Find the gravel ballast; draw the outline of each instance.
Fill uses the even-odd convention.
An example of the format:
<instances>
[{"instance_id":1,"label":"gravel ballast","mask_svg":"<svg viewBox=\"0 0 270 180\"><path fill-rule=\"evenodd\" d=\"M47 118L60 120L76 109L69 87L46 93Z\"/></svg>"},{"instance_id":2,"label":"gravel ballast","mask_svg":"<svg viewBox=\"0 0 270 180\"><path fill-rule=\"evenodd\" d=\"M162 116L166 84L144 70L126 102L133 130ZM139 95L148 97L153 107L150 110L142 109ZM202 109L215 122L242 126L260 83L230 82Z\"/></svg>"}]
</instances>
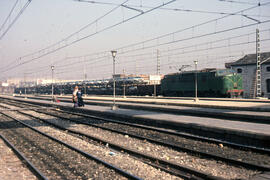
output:
<instances>
[{"instance_id":1,"label":"gravel ballast","mask_svg":"<svg viewBox=\"0 0 270 180\"><path fill-rule=\"evenodd\" d=\"M55 129L35 120L32 120L26 116L18 115L18 113L12 112L7 113L13 116L16 116L16 118L21 119L26 123L36 127L38 129L64 141L78 148L102 159L116 166L129 172L134 175L135 175L144 179L181 179L178 177L176 177L152 167L133 158L126 154L115 152L112 153L112 150L103 146L99 146L91 144L79 138L70 135L64 132ZM33 112L30 113L37 115ZM69 126L68 124L65 125ZM43 117L44 116L38 116Z\"/></svg>"},{"instance_id":2,"label":"gravel ballast","mask_svg":"<svg viewBox=\"0 0 270 180\"><path fill-rule=\"evenodd\" d=\"M257 173L256 171L252 171L244 169L239 167L229 166L228 165L218 161L205 159L196 157L183 152L178 152L166 147L155 145L148 142L143 141L128 137L128 136L118 134L87 126L66 121L55 118L51 116L45 115L40 115L39 113L31 112L32 115L38 116L41 118L49 120L49 121L60 125L64 127L68 127L71 129L82 132L116 143L120 145L124 145L128 147L139 151L145 154L151 154L151 155L183 165L191 167L211 174L211 175L218 176L225 178L241 178L245 179Z\"/></svg>"}]
</instances>

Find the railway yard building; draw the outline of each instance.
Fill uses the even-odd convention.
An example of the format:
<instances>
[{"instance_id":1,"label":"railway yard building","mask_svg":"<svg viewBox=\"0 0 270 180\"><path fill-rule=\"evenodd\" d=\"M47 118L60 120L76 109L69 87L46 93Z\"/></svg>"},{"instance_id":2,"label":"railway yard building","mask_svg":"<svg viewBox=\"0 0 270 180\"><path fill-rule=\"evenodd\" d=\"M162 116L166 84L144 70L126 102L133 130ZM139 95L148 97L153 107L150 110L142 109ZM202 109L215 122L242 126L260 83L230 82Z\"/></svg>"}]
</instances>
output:
<instances>
[{"instance_id":1,"label":"railway yard building","mask_svg":"<svg viewBox=\"0 0 270 180\"><path fill-rule=\"evenodd\" d=\"M224 64L226 68L230 68L234 69L237 73L242 75L243 79L243 86L244 92L243 97L246 98L254 98L254 96L256 89L256 54L248 54L236 61L234 62ZM270 98L270 52L263 52L265 53L261 53L261 83L262 97Z\"/></svg>"}]
</instances>

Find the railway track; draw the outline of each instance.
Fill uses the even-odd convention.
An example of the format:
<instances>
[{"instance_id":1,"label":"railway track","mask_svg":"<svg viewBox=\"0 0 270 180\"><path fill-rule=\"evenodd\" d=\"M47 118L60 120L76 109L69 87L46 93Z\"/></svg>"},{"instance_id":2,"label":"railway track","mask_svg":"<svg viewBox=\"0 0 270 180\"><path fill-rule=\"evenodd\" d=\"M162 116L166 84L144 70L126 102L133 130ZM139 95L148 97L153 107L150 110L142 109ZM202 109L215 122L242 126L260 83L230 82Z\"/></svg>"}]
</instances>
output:
<instances>
[{"instance_id":1,"label":"railway track","mask_svg":"<svg viewBox=\"0 0 270 180\"><path fill-rule=\"evenodd\" d=\"M97 175L95 176L107 178L112 177L118 179L141 179L135 176L134 176L95 157L90 154L80 150L58 139L44 133L31 126L30 126L23 122L5 114L5 119L1 117L1 127L8 130L2 130L2 133L9 142L15 146L21 154L25 154L26 157L35 164L36 169L40 169L39 171L43 173L43 178L47 179L87 179L92 177L92 173ZM95 167L94 169L91 167Z\"/></svg>"},{"instance_id":2,"label":"railway track","mask_svg":"<svg viewBox=\"0 0 270 180\"><path fill-rule=\"evenodd\" d=\"M127 119L115 120L117 119L111 119L103 117L99 117L82 113L74 112L63 110L52 108L50 109L51 113L47 110L50 108L43 109L47 111L43 111L38 105L31 105L33 108L37 108L41 111L38 112L47 113L48 115L52 115L52 111L56 117L57 114L61 114L57 117L68 119L64 116L60 115L64 113L67 114L74 115L76 120L76 116L81 117L94 119L100 122L104 121L107 124L100 125L96 125L90 122L79 121L81 123L90 124L99 128L108 129L112 131L115 129L118 133L127 134L138 138L145 139L147 137L137 136L134 134L138 134L138 130L146 130L146 132L141 132L142 135L147 133L150 137L159 138L163 138L156 135L155 136L155 132L162 134L163 132L166 136L166 141L168 141L168 137L172 136L170 141L175 141L175 139L181 137L196 140L194 144L195 145L202 141L205 142L215 144L215 147L221 145L221 144L232 148L248 151L256 152L264 154L270 155L270 149L254 147L252 146L247 146L242 144L238 144L225 141L218 140L210 138L207 138L179 132L172 130L145 125L140 124L140 122L134 122L134 120L130 121ZM185 139L183 139L178 143L183 144ZM201 143L199 147L194 147L195 149L202 148ZM149 141L155 141L154 139L148 138ZM218 151L220 149L214 149L214 151ZM134 130L135 128L135 133L131 134ZM116 123L118 127L114 127ZM122 129L122 131L116 130L118 129ZM26 105L30 106L27 102ZM148 133L152 131L152 134ZM134 128L132 129L128 127Z\"/></svg>"},{"instance_id":3,"label":"railway track","mask_svg":"<svg viewBox=\"0 0 270 180\"><path fill-rule=\"evenodd\" d=\"M227 163L232 164L257 171L269 171L268 164L264 165L251 163L256 158L260 160L263 159L269 155L267 151L265 152L260 151L260 153L245 149L245 150L234 149L233 153L231 147L220 147L221 145L219 141L219 145L213 144L209 144L209 142L203 142L196 140L196 141L188 139L183 140L181 136L179 143L172 139L179 139L179 135L176 137L170 137L173 133L164 132L164 130L161 132L156 129L154 130L148 127L135 127L130 124L123 124L113 120L103 119L83 114L75 113L71 113L59 110L47 109L49 110L44 111L44 109L35 109L36 112L45 114L48 116L55 117L59 119L69 121L74 121L71 123L77 123L95 126L95 128L101 128L104 130L122 134L126 136L135 138L143 140L149 142L172 148L177 151L183 151L186 153L197 154L197 156L205 157L215 159L218 161L222 161L226 164ZM73 130L69 128L64 130L89 138L93 138L97 141L102 142L114 148L119 150L123 150L137 156L144 157L141 153L118 145L109 141L104 141L104 139L99 138L90 136L77 130ZM152 159L151 165L155 161L159 161L159 163L166 167L170 166L170 169L173 169L173 166L178 167L175 169L181 169L177 165L177 163L172 163L169 165L170 162L163 159L159 158L154 159L154 157L149 158L143 157L149 159L147 160ZM64 129L59 124L50 122L41 118L38 119L48 122L52 125L56 126L59 128ZM22 112L20 112L33 118L37 118L36 115L32 115L28 113ZM218 154L213 155L214 150L215 151L221 150L223 154L216 155ZM178 145L183 143L187 146L189 145L191 147L182 147ZM237 154L241 154L236 157L232 158L227 158L227 156L234 156ZM236 160L237 157L241 157L247 160ZM135 134L147 134L148 137L140 135L140 136ZM206 150L204 151L193 150L198 148ZM205 151L213 149L210 153ZM206 176L200 176L203 178L209 176L209 174ZM129 132L133 132L133 134L128 134ZM159 167L165 170L167 168ZM162 139L159 141L155 140L157 139ZM199 146L194 146L195 143ZM33 107L37 108L37 106L31 106ZM267 163L268 161L266 158L265 160ZM124 131L120 129L126 129ZM184 143L186 141L190 143ZM174 168L174 174L176 171ZM166 143L169 141L171 143ZM212 178L217 178L213 176ZM193 141L192 143L189 142Z\"/></svg>"},{"instance_id":4,"label":"railway track","mask_svg":"<svg viewBox=\"0 0 270 180\"><path fill-rule=\"evenodd\" d=\"M28 160L29 159L25 157L18 149L1 134L0 133L0 138L4 141L7 146L11 148L14 153L19 157L19 159L23 161L31 172L35 175L37 179L47 180L47 178Z\"/></svg>"},{"instance_id":5,"label":"railway track","mask_svg":"<svg viewBox=\"0 0 270 180\"><path fill-rule=\"evenodd\" d=\"M220 179L222 178L215 177L210 175L206 173L203 173L199 171L197 171L191 168L183 167L180 166L175 164L169 163L166 162L161 159L158 159L154 157L145 156L143 160L142 156L138 156L138 153L135 152L131 150L130 152L127 148L122 148L121 147L121 151L125 150L124 151L134 155L145 163L150 164L155 167L170 173L181 177L185 179L191 179L189 178L196 179ZM171 170L167 167L165 166L169 166L172 168ZM117 153L121 153L119 148L118 150L120 151ZM150 162L149 163L149 158L152 161ZM68 130L68 132L72 131L73 130ZM65 132L67 132L67 129L65 129ZM175 166L174 168L172 167ZM5 112L7 112L6 110ZM110 145L111 147L111 144Z\"/></svg>"},{"instance_id":6,"label":"railway track","mask_svg":"<svg viewBox=\"0 0 270 180\"><path fill-rule=\"evenodd\" d=\"M241 142L241 144L224 140L223 139L223 138L208 137L204 137L200 135L194 135L190 133L191 132L185 130L184 133L180 132L172 131L165 130L166 133L170 133L179 136L186 137L190 139L192 138L195 139L206 141L212 143L218 144L222 144L227 146L245 149L249 149L253 151L260 151L264 153L267 152L267 153L270 152L270 149L268 149L265 147L262 148L260 147L251 146ZM153 128L152 126L149 128L149 123L146 123L145 121L142 121L138 122L138 123L141 128L144 125L140 125L143 123L147 125L145 126L143 127L147 129L153 129L158 131L162 131L161 128ZM125 119L121 118L117 123L128 124L129 121L125 121L128 119ZM30 105L34 108L39 108L42 106L38 105ZM131 122L132 126L135 126L136 125L134 121L134 119L133 119L129 122ZM78 114L81 116L90 117L89 115L86 116L85 114L81 113ZM157 126L160 126L164 127L164 124L160 125L159 123ZM73 110L72 113L76 115L77 113L76 114ZM110 121L110 119L106 119L106 121ZM68 113L71 113L70 108L69 110L70 112ZM125 122L127 123L123 123L123 121ZM150 124L152 123L154 122L150 122ZM64 110L68 111L67 109ZM24 102L19 102L22 103ZM98 117L93 117L96 118ZM173 127L168 127L171 128Z\"/></svg>"}]
</instances>

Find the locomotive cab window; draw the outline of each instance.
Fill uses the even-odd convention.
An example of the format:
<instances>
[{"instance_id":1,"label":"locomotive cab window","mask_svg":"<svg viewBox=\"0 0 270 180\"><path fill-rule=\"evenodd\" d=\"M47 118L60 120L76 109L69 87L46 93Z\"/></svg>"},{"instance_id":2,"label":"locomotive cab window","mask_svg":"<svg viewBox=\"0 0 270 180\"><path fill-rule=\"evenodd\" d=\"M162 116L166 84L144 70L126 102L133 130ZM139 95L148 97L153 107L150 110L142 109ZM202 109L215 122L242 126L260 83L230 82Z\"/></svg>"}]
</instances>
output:
<instances>
[{"instance_id":1,"label":"locomotive cab window","mask_svg":"<svg viewBox=\"0 0 270 180\"><path fill-rule=\"evenodd\" d=\"M266 69L267 72L270 72L270 66L267 66Z\"/></svg>"},{"instance_id":2,"label":"locomotive cab window","mask_svg":"<svg viewBox=\"0 0 270 180\"><path fill-rule=\"evenodd\" d=\"M236 81L233 85L234 89L237 89L237 84Z\"/></svg>"},{"instance_id":3,"label":"locomotive cab window","mask_svg":"<svg viewBox=\"0 0 270 180\"><path fill-rule=\"evenodd\" d=\"M267 93L270 93L270 79L267 79L266 81L267 89Z\"/></svg>"},{"instance_id":4,"label":"locomotive cab window","mask_svg":"<svg viewBox=\"0 0 270 180\"><path fill-rule=\"evenodd\" d=\"M237 71L237 73L242 73L242 69L240 68L238 68Z\"/></svg>"}]
</instances>

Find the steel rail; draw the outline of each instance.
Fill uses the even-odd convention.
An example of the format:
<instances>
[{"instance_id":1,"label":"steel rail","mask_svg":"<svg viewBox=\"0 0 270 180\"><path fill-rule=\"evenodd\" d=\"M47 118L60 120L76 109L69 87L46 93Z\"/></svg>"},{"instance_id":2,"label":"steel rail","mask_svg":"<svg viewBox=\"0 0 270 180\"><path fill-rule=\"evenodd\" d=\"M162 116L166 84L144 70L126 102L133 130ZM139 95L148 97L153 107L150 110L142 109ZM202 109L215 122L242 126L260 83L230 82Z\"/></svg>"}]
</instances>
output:
<instances>
[{"instance_id":1,"label":"steel rail","mask_svg":"<svg viewBox=\"0 0 270 180\"><path fill-rule=\"evenodd\" d=\"M265 171L270 171L270 169L269 167L254 165L255 164L246 163L241 161L237 161L233 159L224 158L219 156L214 156L214 158L218 158L223 161L227 162L228 161L231 163L252 169L259 169ZM102 127L87 123L84 123L80 122L80 123L89 125L93 126L107 130L112 131L123 134L132 136L133 137L141 139L147 139L144 137L138 136L124 132L120 132L115 130L110 130L112 129ZM175 149L179 149L179 147L173 144L156 141L157 140L147 138L148 141L163 145L168 146ZM207 157L213 158L213 155L196 151L189 149L180 147L180 150L182 150L190 152L196 154L200 153L201 154L204 156L209 156ZM92 116L82 114L78 113L65 112L63 113L73 114L89 118L93 118L101 120L105 120L103 118ZM52 114L47 112L40 111L36 110L40 113L43 113L49 115L57 117L64 119L66 119L70 121L71 119L63 117L64 116ZM43 121L45 121L41 119L34 116L31 117L39 119ZM76 131L72 133L76 133L78 134L81 133ZM98 139L96 140L98 141L102 141L104 140ZM88 135L82 134L79 135L87 136ZM123 147L118 147L119 149L123 149ZM103 143L108 143L113 144L110 142L105 142ZM30 115L26 113L25 115L32 116ZM45 120L47 123L52 124L50 123ZM53 124L51 125L55 126L57 125ZM127 124L132 126L134 126L131 124ZM61 109L62 113L64 112ZM115 146L119 146L117 145L112 145ZM117 123L119 122L115 122L113 123ZM61 128L63 127L59 127L57 128ZM69 129L66 130L70 131ZM113 121L112 119L111 123ZM92 137L91 137L92 139L94 138ZM123 124L125 123L120 123Z\"/></svg>"},{"instance_id":2,"label":"steel rail","mask_svg":"<svg viewBox=\"0 0 270 180\"><path fill-rule=\"evenodd\" d=\"M62 141L47 134L42 132L35 128L21 121L16 119L9 115L5 114L2 114L5 116L9 118L18 122L23 125L40 134L56 142L65 146L70 149L71 149L76 152L81 154L87 158L89 158L95 161L104 165L109 168L113 169L114 170L120 174L130 179L139 180L141 180L142 179L129 173L119 168L96 157L75 147L68 144Z\"/></svg>"},{"instance_id":3,"label":"steel rail","mask_svg":"<svg viewBox=\"0 0 270 180\"><path fill-rule=\"evenodd\" d=\"M17 148L12 144L1 134L0 133L0 138L3 139L3 140L13 151L19 158L20 160L21 158L22 163L26 164L27 166L30 170L38 179L43 180L48 180L47 177L46 177L31 163Z\"/></svg>"},{"instance_id":4,"label":"steel rail","mask_svg":"<svg viewBox=\"0 0 270 180\"><path fill-rule=\"evenodd\" d=\"M226 146L235 148L240 149L245 149L260 153L270 154L270 149L264 148L260 148L258 147L241 144L231 142L217 139L204 137L196 135L189 134L187 133L175 132L170 130L166 130L150 126L134 124L119 121L106 118L102 117L98 117L93 115L84 114L76 112L69 111L67 112L67 110L61 110L64 111L66 113L82 116L88 118L92 118L109 122L122 124L130 126L142 128L146 129L153 130L178 136L191 139L203 141L216 144L220 144L221 143ZM34 104L36 105L31 104L31 105L36 107L40 106L40 104L38 105ZM25 104L30 105L28 101L28 103L25 102ZM59 108L64 109L63 107L59 107Z\"/></svg>"},{"instance_id":5,"label":"steel rail","mask_svg":"<svg viewBox=\"0 0 270 180\"><path fill-rule=\"evenodd\" d=\"M210 143L219 144L221 143L226 146L235 148L240 149L244 149L251 150L256 152L268 154L270 155L270 149L253 147L254 146L249 146L235 143L227 142L229 141L224 141L216 139L199 136L185 133L177 132L170 130L166 130L164 129L151 126L143 125L139 124L135 124L126 122L115 120L103 117L100 117L93 115L84 114L76 112L68 111L61 110L62 111L62 112L71 114L81 116L88 118L91 118L108 122L116 123L125 125L133 127L142 128L142 129L151 130L159 132L166 133L172 135L178 136L191 139L198 140ZM60 110L57 110L59 112ZM53 110L55 109L50 109Z\"/></svg>"},{"instance_id":6,"label":"steel rail","mask_svg":"<svg viewBox=\"0 0 270 180\"><path fill-rule=\"evenodd\" d=\"M146 161L143 161L153 166L161 169L165 171L183 178L188 178L199 179L201 178L213 180L223 180L225 179L215 176L213 176L209 174L203 172L186 166L181 166L175 163L164 160L153 156L144 154L138 151L133 150L129 148L119 145L116 144L107 140L105 140L74 130L69 129L56 124L50 122L41 118L23 112L17 111L20 113L29 117L40 120L61 130L88 138L98 142L102 142L104 145L107 144L111 147L119 151L124 151L129 153L136 157L143 158L144 158L151 161L150 163Z\"/></svg>"},{"instance_id":7,"label":"steel rail","mask_svg":"<svg viewBox=\"0 0 270 180\"><path fill-rule=\"evenodd\" d=\"M236 160L229 158L225 158L221 156L198 151L188 148L184 148L179 146L172 143L168 143L156 140L151 138L147 138L140 136L132 134L125 132L115 130L108 128L106 128L96 125L83 122L80 122L80 123L93 126L99 128L103 128L101 129L112 131L117 133L126 134L132 137L134 137L140 139L146 139L150 142L157 143L155 144L160 144L164 146L170 147L177 150L189 152L194 154L198 154L198 153L204 156L211 158L219 159L226 162L227 161L231 163L252 169L270 170L270 167L257 165ZM85 114L66 112L65 110L65 113L74 114L89 118L94 118L100 120L106 121L107 120L99 117L86 115L83 115ZM64 119L71 120L64 117L53 114L46 112L40 111L38 112L53 116L59 117ZM130 126L135 126L132 124L127 124ZM110 121L110 122L117 123L119 122ZM152 130L154 130L151 128L147 128ZM138 127L141 128L145 128L143 127ZM266 152L263 153L267 153L267 150ZM120 123L123 124L125 123Z\"/></svg>"},{"instance_id":8,"label":"steel rail","mask_svg":"<svg viewBox=\"0 0 270 180\"><path fill-rule=\"evenodd\" d=\"M112 143L114 142L105 141L101 139L73 130L68 129L50 122L46 120L40 118L23 112L18 111L18 112L31 118L40 120L57 128L73 134L80 135L96 141L101 142L104 144L110 144L110 147L112 147L117 150L121 151L123 150L133 155L133 156L146 159L142 161L154 167L159 168L165 171L166 172L173 174L186 179L198 179L198 180L202 178L204 179L223 180L223 178L213 176L199 171L189 167L184 166L180 166L177 164L148 155L143 154L137 151L132 150L128 148ZM168 166L170 167L168 170ZM150 160L151 162L148 161Z\"/></svg>"},{"instance_id":9,"label":"steel rail","mask_svg":"<svg viewBox=\"0 0 270 180\"><path fill-rule=\"evenodd\" d=\"M8 111L12 111L25 110L33 110L38 109L36 110L41 109L46 109L44 108L49 109L54 109L52 108L44 107L41 107L37 108L23 108L9 109L3 109L5 110L1 109L0 112Z\"/></svg>"},{"instance_id":10,"label":"steel rail","mask_svg":"<svg viewBox=\"0 0 270 180\"><path fill-rule=\"evenodd\" d=\"M91 124L86 122L79 121L79 123L92 126L98 128L105 130L111 131L117 133L118 133L139 139L144 140L161 145L175 149L175 150L188 152L194 154L199 154L202 156L209 158L213 158L227 163L231 163L235 165L239 165L246 168L259 170L266 171L270 171L270 167L262 166L245 162L236 160L230 158L226 158L221 156L211 154L188 148L186 148L176 145L172 143L168 143L156 140L152 138L149 138L137 135L131 134L130 133L112 129L110 128L103 127L95 124ZM78 122L78 121L70 119L71 118L62 117L62 116L51 113L39 111L37 109L37 112L46 114L52 116L67 120L69 121Z\"/></svg>"}]
</instances>

